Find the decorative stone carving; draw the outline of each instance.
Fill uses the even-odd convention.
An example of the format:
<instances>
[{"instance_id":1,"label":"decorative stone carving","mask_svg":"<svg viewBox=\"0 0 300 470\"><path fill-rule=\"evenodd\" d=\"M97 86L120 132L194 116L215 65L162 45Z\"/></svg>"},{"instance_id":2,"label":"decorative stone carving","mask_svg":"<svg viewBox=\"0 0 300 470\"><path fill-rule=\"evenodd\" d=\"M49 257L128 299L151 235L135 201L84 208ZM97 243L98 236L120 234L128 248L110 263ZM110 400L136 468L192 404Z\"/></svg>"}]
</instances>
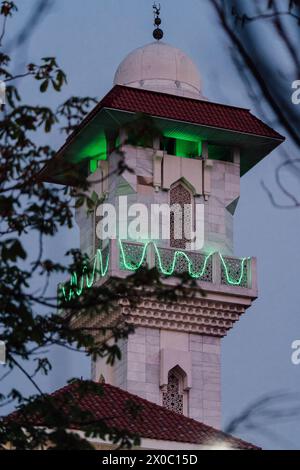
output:
<instances>
[{"instance_id":1,"label":"decorative stone carving","mask_svg":"<svg viewBox=\"0 0 300 470\"><path fill-rule=\"evenodd\" d=\"M247 264L245 259L244 266L241 265L241 261L239 259L231 257L223 257L226 264L226 267L229 277L233 279L240 280L239 287L248 287L249 281L248 282ZM222 263L221 268L221 284L228 285L228 280L226 275L226 271L224 266Z\"/></svg>"},{"instance_id":2,"label":"decorative stone carving","mask_svg":"<svg viewBox=\"0 0 300 470\"><path fill-rule=\"evenodd\" d=\"M79 316L73 320L72 327L83 328L86 326L94 328L94 335L101 341L110 337L110 329L104 336L101 327L111 327L123 321L137 326L162 329L181 332L189 332L195 334L200 334L209 336L224 337L234 324L251 304L248 299L236 299L235 303L233 299L227 300L217 300L206 297L201 297L200 294L195 296L182 296L178 298L176 302L165 302L154 297L146 297L142 295L138 306L134 308L131 307L126 299L121 299L113 312L103 315L96 315L90 318Z\"/></svg>"},{"instance_id":3,"label":"decorative stone carving","mask_svg":"<svg viewBox=\"0 0 300 470\"><path fill-rule=\"evenodd\" d=\"M172 411L176 412L183 415L183 395L180 391L180 378L171 370L168 376L168 383L165 392L163 392L163 406L168 409Z\"/></svg>"},{"instance_id":4,"label":"decorative stone carving","mask_svg":"<svg viewBox=\"0 0 300 470\"><path fill-rule=\"evenodd\" d=\"M141 244L126 242L126 262L133 266L147 267L147 257L142 258L144 249L144 246ZM126 271L126 267L125 267L121 256L120 259L120 268ZM142 259L142 264L141 262Z\"/></svg>"},{"instance_id":5,"label":"decorative stone carving","mask_svg":"<svg viewBox=\"0 0 300 470\"><path fill-rule=\"evenodd\" d=\"M206 261L206 266L204 273L201 277L201 281L209 282L213 282L213 270L212 257L207 260L205 254L198 252L193 252L189 251L188 254L190 260L192 261L193 271L197 273L202 271ZM174 258L174 249L160 248L159 251L161 259L162 265L166 271L170 271ZM174 270L174 274L180 274L188 272L188 264L187 259L181 256L177 259ZM155 265L159 268L159 260L157 259L157 255L155 255Z\"/></svg>"},{"instance_id":6,"label":"decorative stone carving","mask_svg":"<svg viewBox=\"0 0 300 470\"><path fill-rule=\"evenodd\" d=\"M211 300L207 298L193 298L183 297L178 299L176 303L166 303L153 298L141 298L141 302L138 307L131 309L127 302L122 299L120 313L126 317L126 321L139 326L158 328L169 330L196 333L221 337L224 337L234 324L245 311L249 304L243 304L221 301Z\"/></svg>"},{"instance_id":7,"label":"decorative stone carving","mask_svg":"<svg viewBox=\"0 0 300 470\"><path fill-rule=\"evenodd\" d=\"M170 246L174 248L185 249L188 242L184 235L184 227L191 227L192 221L192 199L191 194L187 188L182 184L180 183L173 186L170 191L170 206L177 206L181 214L171 212L170 217ZM181 215L181 227L179 227L181 233L176 233L175 229L176 229L174 221L176 216L180 220Z\"/></svg>"}]
</instances>

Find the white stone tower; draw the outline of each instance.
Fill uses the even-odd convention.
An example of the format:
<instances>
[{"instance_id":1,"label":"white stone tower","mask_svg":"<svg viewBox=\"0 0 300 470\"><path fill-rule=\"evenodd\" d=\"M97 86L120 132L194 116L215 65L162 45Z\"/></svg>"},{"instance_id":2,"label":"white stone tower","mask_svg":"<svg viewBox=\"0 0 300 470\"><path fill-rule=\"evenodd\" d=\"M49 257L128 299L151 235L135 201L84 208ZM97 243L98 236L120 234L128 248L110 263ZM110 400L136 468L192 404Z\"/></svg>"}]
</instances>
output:
<instances>
[{"instance_id":1,"label":"white stone tower","mask_svg":"<svg viewBox=\"0 0 300 470\"><path fill-rule=\"evenodd\" d=\"M143 238L116 240L99 245L96 235L97 216L88 215L84 207L77 211L77 221L80 228L81 249L102 266L101 275L91 281L95 283L109 282L110 277L118 276L124 278L142 265L155 266L165 275L164 282L174 285L177 281L172 274L187 271L197 282L192 296L184 295L174 304L141 297L139 306L132 311L123 299L116 310L116 316L123 316L135 325L136 332L121 343L122 359L111 368L101 359L92 364L92 378L97 381L102 373L107 382L219 429L221 420L221 387L220 368L221 340L257 296L256 271L256 259L247 257L242 259L234 257L233 244L233 217L240 194L240 177L281 143L283 138L245 109L213 103L203 98L201 81L197 68L186 54L174 47L158 41L136 50L127 56L117 69L113 88L95 108L57 154L56 165L48 166L42 175L46 180L66 184L73 183L59 168L67 161L78 162L78 172L86 169L89 180L94 182L91 187L104 201L117 205L120 196L127 196L129 204L142 203L150 207L151 203L204 204L205 245L201 251L194 251L185 239L154 240L155 244ZM128 144L127 124L136 120L136 112L151 116L162 136L146 144ZM115 143L120 144L127 166L134 169L134 173L126 171L120 175L114 172L120 158ZM64 288L65 297L76 295L76 283ZM103 320L95 318L92 325L99 326ZM191 214L191 225L196 222ZM83 287L87 281L83 277ZM77 276L78 286L81 278Z\"/></svg>"}]
</instances>

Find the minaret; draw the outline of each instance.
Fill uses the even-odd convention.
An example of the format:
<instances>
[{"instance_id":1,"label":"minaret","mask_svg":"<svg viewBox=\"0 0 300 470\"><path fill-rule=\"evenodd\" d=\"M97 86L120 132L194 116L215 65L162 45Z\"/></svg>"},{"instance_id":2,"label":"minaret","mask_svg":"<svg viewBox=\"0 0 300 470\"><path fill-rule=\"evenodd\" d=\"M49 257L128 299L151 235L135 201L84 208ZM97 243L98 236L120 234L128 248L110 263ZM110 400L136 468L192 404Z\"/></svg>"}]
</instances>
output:
<instances>
[{"instance_id":1,"label":"minaret","mask_svg":"<svg viewBox=\"0 0 300 470\"><path fill-rule=\"evenodd\" d=\"M57 170L64 160L79 162L78 171L85 167L92 185L91 192L95 191L104 202L117 206L121 197L126 197L128 206L139 202L149 208L154 204L202 205L204 209L204 246L198 251L185 238L175 239L171 215L169 240L130 237L108 241L100 245L96 235L97 215L88 215L85 208L78 209L76 216L81 236L81 249L100 267L101 275L92 280L96 284L108 282L111 277L125 278L142 265L156 266L162 275L163 282L172 286L178 282L173 274L187 272L196 282L192 295L182 295L176 303L168 303L142 295L138 306L131 310L123 298L113 316L124 318L135 325L135 333L120 343L122 358L112 368L99 358L92 365L92 378L97 381L101 375L107 382L178 412L218 428L221 422L221 341L257 296L256 260L247 256L241 259L234 256L233 237L233 217L240 195L240 177L248 171L283 141L283 137L253 116L248 110L209 102L203 96L200 75L192 60L180 50L161 41L163 34L160 28L159 7L155 7L155 42L131 52L118 67L113 88L96 107L57 154L55 167L48 166L43 173L44 179L66 184L73 184ZM149 143L131 143L127 125L136 121L136 112L151 116L162 136ZM121 155L115 150L116 142L120 144L126 163L134 172L125 171L120 175L115 171ZM74 283L65 285L63 292L66 298L76 294L76 287ZM86 287L86 278L77 272L77 282ZM196 211L192 210L189 223L194 227ZM102 317L93 319L93 325L101 326Z\"/></svg>"}]
</instances>

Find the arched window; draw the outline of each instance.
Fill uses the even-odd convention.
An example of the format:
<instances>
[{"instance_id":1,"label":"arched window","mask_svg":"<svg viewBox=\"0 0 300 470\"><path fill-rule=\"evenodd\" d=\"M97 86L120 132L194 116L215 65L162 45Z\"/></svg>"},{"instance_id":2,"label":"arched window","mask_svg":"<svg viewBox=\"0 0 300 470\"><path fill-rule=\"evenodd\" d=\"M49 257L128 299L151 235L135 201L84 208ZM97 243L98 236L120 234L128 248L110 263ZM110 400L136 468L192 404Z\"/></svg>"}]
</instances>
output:
<instances>
[{"instance_id":1,"label":"arched window","mask_svg":"<svg viewBox=\"0 0 300 470\"><path fill-rule=\"evenodd\" d=\"M177 366L170 370L168 376L168 383L166 387L165 391L163 391L163 406L168 409L172 411L176 412L180 414L184 414L185 405L184 400L184 394L186 393L183 389L183 375L180 368Z\"/></svg>"},{"instance_id":2,"label":"arched window","mask_svg":"<svg viewBox=\"0 0 300 470\"><path fill-rule=\"evenodd\" d=\"M188 243L190 239L187 232L191 229L192 225L192 196L190 191L180 182L172 186L170 190L170 205L172 210L172 206L176 207L175 211L171 210L170 219L170 246L174 248L186 249Z\"/></svg>"}]
</instances>

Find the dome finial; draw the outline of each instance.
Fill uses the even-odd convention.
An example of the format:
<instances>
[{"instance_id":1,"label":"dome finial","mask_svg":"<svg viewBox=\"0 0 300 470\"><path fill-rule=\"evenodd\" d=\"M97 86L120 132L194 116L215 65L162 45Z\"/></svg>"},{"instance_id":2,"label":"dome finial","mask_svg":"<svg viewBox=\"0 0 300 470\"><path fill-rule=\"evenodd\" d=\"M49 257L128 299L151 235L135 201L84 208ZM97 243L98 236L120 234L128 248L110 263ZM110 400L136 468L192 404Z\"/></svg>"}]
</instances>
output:
<instances>
[{"instance_id":1,"label":"dome finial","mask_svg":"<svg viewBox=\"0 0 300 470\"><path fill-rule=\"evenodd\" d=\"M154 24L155 28L153 32L153 37L158 41L162 39L164 34L162 30L159 26L161 25L161 20L160 16L161 6L159 3L158 7L156 3L153 4L154 18Z\"/></svg>"}]
</instances>

